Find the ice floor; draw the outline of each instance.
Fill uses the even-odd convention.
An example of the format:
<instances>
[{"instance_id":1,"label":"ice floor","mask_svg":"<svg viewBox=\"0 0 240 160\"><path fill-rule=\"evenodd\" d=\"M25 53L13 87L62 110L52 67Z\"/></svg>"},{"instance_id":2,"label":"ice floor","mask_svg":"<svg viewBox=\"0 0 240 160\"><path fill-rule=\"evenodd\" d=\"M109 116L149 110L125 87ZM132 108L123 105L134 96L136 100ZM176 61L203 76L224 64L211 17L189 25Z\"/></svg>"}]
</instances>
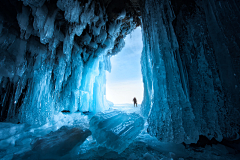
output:
<instances>
[{"instance_id":1,"label":"ice floor","mask_svg":"<svg viewBox=\"0 0 240 160\"><path fill-rule=\"evenodd\" d=\"M130 113L134 113L134 112L138 114L140 114L140 110L141 104L138 104L138 107L134 107L134 105L132 104L116 104L118 105L114 105L111 109L116 110L125 111L123 112Z\"/></svg>"},{"instance_id":2,"label":"ice floor","mask_svg":"<svg viewBox=\"0 0 240 160\"><path fill-rule=\"evenodd\" d=\"M140 106L134 108L132 104L126 104L124 105L115 105L107 111L93 115L85 115L81 113L63 114L61 113L55 116L54 121L39 127L35 127L24 124L0 123L0 159L4 160L15 159L99 159L119 159L136 160L140 159L151 160L177 160L206 159L239 160L239 144L233 144L229 146L225 146L221 144L206 145L205 147L194 147L189 145L166 143L159 142L155 137L151 137L147 132L147 124L146 120L139 116Z\"/></svg>"}]
</instances>

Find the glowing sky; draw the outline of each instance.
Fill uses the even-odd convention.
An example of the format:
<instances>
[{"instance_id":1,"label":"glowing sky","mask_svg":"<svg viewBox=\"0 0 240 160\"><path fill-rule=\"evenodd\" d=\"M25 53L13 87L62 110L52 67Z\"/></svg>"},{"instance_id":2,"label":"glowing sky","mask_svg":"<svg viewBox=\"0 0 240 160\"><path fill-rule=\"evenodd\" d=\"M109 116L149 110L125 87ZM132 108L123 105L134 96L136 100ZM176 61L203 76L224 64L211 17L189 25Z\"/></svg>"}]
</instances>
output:
<instances>
[{"instance_id":1,"label":"glowing sky","mask_svg":"<svg viewBox=\"0 0 240 160\"><path fill-rule=\"evenodd\" d=\"M139 105L142 101L143 97L143 85L142 80L140 60L142 48L143 47L142 40L141 28L139 27L136 29L129 35L125 38L125 46L120 53L119 53L111 58L112 68L111 73L107 72L107 76L106 95L107 99L115 104L133 103L132 98L136 97Z\"/></svg>"}]
</instances>

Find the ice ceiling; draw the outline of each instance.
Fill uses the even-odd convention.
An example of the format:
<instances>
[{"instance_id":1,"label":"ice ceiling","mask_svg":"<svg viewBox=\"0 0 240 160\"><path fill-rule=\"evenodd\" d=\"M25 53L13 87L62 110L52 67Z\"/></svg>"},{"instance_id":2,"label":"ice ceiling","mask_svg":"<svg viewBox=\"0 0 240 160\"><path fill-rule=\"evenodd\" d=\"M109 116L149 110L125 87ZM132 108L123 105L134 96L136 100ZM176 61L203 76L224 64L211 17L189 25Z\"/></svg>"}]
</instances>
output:
<instances>
[{"instance_id":1,"label":"ice ceiling","mask_svg":"<svg viewBox=\"0 0 240 160\"><path fill-rule=\"evenodd\" d=\"M41 125L53 121L54 115L63 110L67 110L71 112L82 111L98 112L108 108L112 104L106 100L106 70L111 70L110 57L118 53L124 46L124 39L132 30L141 24L143 31L143 49L141 59L141 63L144 87L144 97L141 109L142 115L148 119L148 133L163 142L188 143L196 143L200 135L220 141L224 138L232 140L239 136L240 122L239 109L240 103L240 60L239 56L240 50L239 29L239 1L234 0L228 1L221 0L217 1L211 0L182 1L176 0L122 0L85 0L81 1L75 0L2 0L0 7L0 97L1 101L0 112L0 121L6 121L28 123L34 125Z\"/></svg>"},{"instance_id":2,"label":"ice ceiling","mask_svg":"<svg viewBox=\"0 0 240 160\"><path fill-rule=\"evenodd\" d=\"M1 116L2 120L6 119L15 121L26 122L32 124L43 124L51 120L54 114L64 110L68 110L72 112L79 111L88 111L95 112L110 108L108 103L105 98L106 70L111 70L110 57L120 51L124 45L124 37L132 31L136 26L140 25L140 19L133 13L136 11L131 8L131 3L126 0L126 3L114 1L115 2L108 1L104 2L96 1L76 1L72 0L68 1L62 0L56 1L29 1L4 1L2 7L1 22L1 84L2 88L1 93L2 103ZM5 8L16 8L13 12Z\"/></svg>"}]
</instances>

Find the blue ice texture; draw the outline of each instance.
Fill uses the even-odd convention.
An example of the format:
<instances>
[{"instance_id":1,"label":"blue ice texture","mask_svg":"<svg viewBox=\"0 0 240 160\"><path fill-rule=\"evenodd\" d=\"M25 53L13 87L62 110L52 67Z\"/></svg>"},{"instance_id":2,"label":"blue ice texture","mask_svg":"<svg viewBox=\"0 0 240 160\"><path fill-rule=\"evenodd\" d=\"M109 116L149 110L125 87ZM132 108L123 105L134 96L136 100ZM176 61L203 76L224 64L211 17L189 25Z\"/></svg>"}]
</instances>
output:
<instances>
[{"instance_id":1,"label":"blue ice texture","mask_svg":"<svg viewBox=\"0 0 240 160\"><path fill-rule=\"evenodd\" d=\"M23 4L16 17L20 30L17 31L13 28L7 28L4 24L5 17L0 16L0 42L1 50L0 65L1 69L0 74L0 81L4 89L9 83L13 83L13 96L9 97L6 91L2 104L10 103L7 115L7 121L26 123L34 125L42 125L54 121L54 116L63 110L68 110L72 113L78 111L82 112L87 111L94 113L108 109L113 105L106 98L106 71L111 72L111 65L110 58L124 47L124 38L137 26L130 15L126 15L126 11L122 9L116 19L108 19L105 7L98 2L91 0L84 2L73 0L58 0L56 4L56 8L50 11L45 0L22 0ZM59 28L63 23L56 20L64 12L62 19L66 28L65 32ZM15 35L16 32L20 32L20 36ZM123 23L123 19L129 23ZM33 21L29 19L33 16ZM17 107L20 111L15 111ZM19 107L19 101L22 106ZM22 100L23 92L25 92Z\"/></svg>"},{"instance_id":2,"label":"blue ice texture","mask_svg":"<svg viewBox=\"0 0 240 160\"><path fill-rule=\"evenodd\" d=\"M115 151L119 153L123 152L136 137L140 134L144 127L144 120L139 114L133 113L128 113L128 114L124 112L115 110L117 111L109 111L101 112L92 117L90 121L90 129L92 133L92 136L97 142L100 146Z\"/></svg>"}]
</instances>

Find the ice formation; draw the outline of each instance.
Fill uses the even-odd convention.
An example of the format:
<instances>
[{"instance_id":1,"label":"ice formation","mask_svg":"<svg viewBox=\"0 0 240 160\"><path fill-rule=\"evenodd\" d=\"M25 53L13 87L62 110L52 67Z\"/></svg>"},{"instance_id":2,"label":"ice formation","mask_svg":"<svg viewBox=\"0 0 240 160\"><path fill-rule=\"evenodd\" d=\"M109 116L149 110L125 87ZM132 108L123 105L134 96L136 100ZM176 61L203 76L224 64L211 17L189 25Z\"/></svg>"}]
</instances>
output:
<instances>
[{"instance_id":1,"label":"ice formation","mask_svg":"<svg viewBox=\"0 0 240 160\"><path fill-rule=\"evenodd\" d=\"M121 111L108 111L104 112L101 112L92 117L90 121L90 129L92 133L93 138L96 139L97 143L101 145L101 146L119 153L123 152L129 145L140 133L143 130L144 126L144 122L143 118L139 115L135 113L128 113L128 114Z\"/></svg>"},{"instance_id":2,"label":"ice formation","mask_svg":"<svg viewBox=\"0 0 240 160\"><path fill-rule=\"evenodd\" d=\"M18 154L14 155L13 159L34 159L59 158L65 155L70 151L77 145L81 145L91 133L88 129L83 128L79 127L71 127L63 126L59 130L50 133L45 136L38 138L34 139L31 143L31 150L22 154L18 155Z\"/></svg>"},{"instance_id":3,"label":"ice formation","mask_svg":"<svg viewBox=\"0 0 240 160\"><path fill-rule=\"evenodd\" d=\"M111 71L110 57L117 54L124 46L124 38L137 26L142 25L143 41L144 45L141 60L144 89L144 98L141 109L141 114L147 119L148 125L143 137L151 136L155 137L154 142L180 143L184 142L185 148L190 147L189 143L196 143L201 135L210 140L215 140L223 144L227 141L239 140L240 120L240 89L240 67L239 10L240 2L236 0L223 1L203 0L181 1L175 0L57 0L1 0L0 9L0 121L12 122L16 124L0 124L0 158L11 159L14 153L20 154L31 149L30 142L37 137L46 135L51 131L55 131L67 123L76 125L82 121L74 119L85 117L80 113L87 110L93 114L109 108L112 104L105 99L106 71ZM146 145L156 148L145 141L137 142L133 140L141 130L143 119L135 113L130 114L117 112L98 114L92 119L90 124L93 136L101 147L95 146L89 150L95 157L99 158L98 151L105 147L110 150L109 157L117 156L121 158L125 156L140 144L146 147L141 149L144 153L144 157L153 158L153 154L148 151ZM219 158L215 153L216 148L225 148L218 144L212 148L207 146L200 158L211 158L207 155ZM131 127L131 132L117 132L121 129L127 129ZM111 136L120 140L117 147ZM67 115L61 114L64 109L71 113ZM130 157L139 157L142 153L135 154ZM168 158L173 158L175 154L169 153ZM109 132L107 131L119 126L116 130ZM137 121L128 121L129 117ZM234 153L228 147L229 152L223 153ZM85 145L92 140L88 138ZM56 127L48 127L57 123ZM196 157L193 150L191 156ZM122 152L125 148L127 152ZM27 124L31 124L30 128Z\"/></svg>"},{"instance_id":4,"label":"ice formation","mask_svg":"<svg viewBox=\"0 0 240 160\"><path fill-rule=\"evenodd\" d=\"M145 1L145 9L143 12L144 46L141 59L145 93L142 108L143 115L148 116L148 121L149 125L148 132L152 135L163 141L182 143L180 142L192 143L197 141L199 133L195 126L194 119L194 115L192 111L191 104L188 99L180 82L181 78L179 72L178 64L174 56L175 53L178 47L176 36L174 35L174 31L171 23L174 18L174 14L168 2L161 2L160 5L155 6L151 1ZM155 15L156 10L161 10L166 7L166 12ZM166 17L169 18L168 23L164 25ZM147 10L152 7L156 8L153 10ZM145 12L151 13L149 15ZM158 27L162 27L159 30Z\"/></svg>"},{"instance_id":5,"label":"ice formation","mask_svg":"<svg viewBox=\"0 0 240 160\"><path fill-rule=\"evenodd\" d=\"M7 123L1 122L0 125L0 140L6 139L12 136L21 132L26 128L26 124L17 124Z\"/></svg>"},{"instance_id":6,"label":"ice formation","mask_svg":"<svg viewBox=\"0 0 240 160\"><path fill-rule=\"evenodd\" d=\"M240 93L238 87L240 82L239 77L239 37L235 34L240 32L236 26L239 13L237 6L240 2L233 1L229 2L225 1L193 1L189 2L177 1L145 0L141 3L143 35L143 40L144 46L141 59L144 88L144 98L141 110L142 114L147 117L149 125L148 130L149 134L156 137L163 142L188 143L196 143L200 134L210 139L214 138L220 142L223 138L232 139L237 138L239 131L239 100ZM227 18L223 15L229 13Z\"/></svg>"},{"instance_id":7,"label":"ice formation","mask_svg":"<svg viewBox=\"0 0 240 160\"><path fill-rule=\"evenodd\" d=\"M81 111L89 111L95 113L109 108L110 104L105 97L106 78L105 71L111 71L110 57L120 51L124 44L124 37L128 34L138 25L140 21L138 17L133 17L133 11L130 7L126 7L129 3L122 3L118 4L95 0L81 1L74 0L40 1L33 0L11 1L5 0L1 2L0 31L0 45L1 49L0 64L1 67L0 76L1 121L5 120L9 121L41 125L52 121L54 115L63 110L69 110L70 112ZM118 5L118 11L110 12L116 5ZM12 12L8 8L15 8Z\"/></svg>"},{"instance_id":8,"label":"ice formation","mask_svg":"<svg viewBox=\"0 0 240 160\"><path fill-rule=\"evenodd\" d=\"M1 129L0 130L0 158L8 160L13 158L14 154L19 156L15 156L15 159L27 159L22 157L26 156L33 157L30 159L36 159L35 154L43 159L45 155L49 157L63 157L57 153L39 154L42 152L46 153L51 149L55 151L59 150L58 146L64 150L66 154L71 148L66 147L61 144L65 144L73 148L77 147L85 140L84 136L90 135L90 131L86 128L89 128L88 116L81 115L81 113L64 114L60 113L54 116L53 121L41 126L23 124L5 123L1 122L0 125ZM41 146L42 150L38 148L34 152L32 147L36 145Z\"/></svg>"}]
</instances>

